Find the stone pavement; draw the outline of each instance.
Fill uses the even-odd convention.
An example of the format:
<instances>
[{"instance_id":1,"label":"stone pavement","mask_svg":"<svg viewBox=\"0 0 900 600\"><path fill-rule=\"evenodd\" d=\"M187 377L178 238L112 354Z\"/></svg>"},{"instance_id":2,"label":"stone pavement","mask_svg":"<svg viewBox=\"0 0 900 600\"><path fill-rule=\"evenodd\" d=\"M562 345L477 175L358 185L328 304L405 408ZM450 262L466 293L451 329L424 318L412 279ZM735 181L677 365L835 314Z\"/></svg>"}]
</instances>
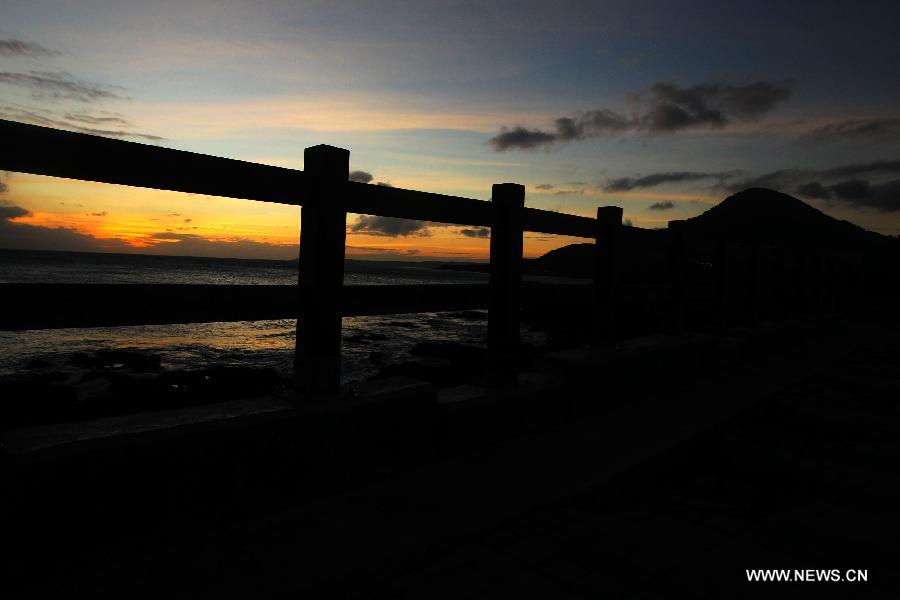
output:
<instances>
[{"instance_id":1,"label":"stone pavement","mask_svg":"<svg viewBox=\"0 0 900 600\"><path fill-rule=\"evenodd\" d=\"M900 344L896 323L891 328L831 336L792 356L781 355L684 387L626 401L603 413L438 463L403 477L220 529L86 569L72 580L30 586L27 596L153 597L410 598L669 598L814 597L897 597L896 554L882 548L897 539L897 499L892 479L900 449L897 439ZM746 583L745 569L868 569L869 583Z\"/></svg>"},{"instance_id":2,"label":"stone pavement","mask_svg":"<svg viewBox=\"0 0 900 600\"><path fill-rule=\"evenodd\" d=\"M359 596L375 598L694 598L799 597L894 598L900 595L900 558L896 546L900 529L900 488L896 485L900 451L900 328L894 325L824 370L780 390L748 412L731 419L675 450L600 486L507 523ZM868 582L747 583L745 569L867 569Z\"/></svg>"}]
</instances>

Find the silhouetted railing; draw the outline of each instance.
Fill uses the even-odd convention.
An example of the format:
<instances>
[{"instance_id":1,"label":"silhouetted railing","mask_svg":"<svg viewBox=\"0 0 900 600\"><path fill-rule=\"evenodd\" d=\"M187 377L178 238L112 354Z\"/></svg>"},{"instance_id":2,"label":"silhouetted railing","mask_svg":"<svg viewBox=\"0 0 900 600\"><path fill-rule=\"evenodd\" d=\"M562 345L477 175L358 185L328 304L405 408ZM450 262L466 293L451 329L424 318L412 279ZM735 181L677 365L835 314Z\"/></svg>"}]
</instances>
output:
<instances>
[{"instance_id":1,"label":"silhouetted railing","mask_svg":"<svg viewBox=\"0 0 900 600\"><path fill-rule=\"evenodd\" d=\"M299 292L292 286L142 285L3 284L0 299L0 329L13 330L47 328L298 318L295 358L298 380L309 395L331 395L338 391L340 375L341 316L488 308L488 377L494 384L515 381L519 336L519 315L524 295L589 306L593 317L593 344L602 347L612 347L617 333L617 305L626 298L649 297L668 298L670 329L683 329L685 300L701 297L712 300L721 314L729 302L728 291L737 287L727 281L725 245L715 261L719 273L712 285L685 284L684 242L679 221L670 222L669 284L619 287L617 240L621 230L622 208L599 207L596 219L524 207L525 187L509 183L493 185L491 202L349 181L349 151L321 145L305 149L305 171L293 170L0 120L0 169L66 178L302 206ZM343 286L347 212L490 228L490 285ZM595 239L594 285L533 285L523 294L522 273L523 233L527 231ZM816 287L817 298L824 297L822 270L805 271L797 270L805 277L804 292ZM751 306L757 305L760 293L754 275L745 286Z\"/></svg>"},{"instance_id":2,"label":"silhouetted railing","mask_svg":"<svg viewBox=\"0 0 900 600\"><path fill-rule=\"evenodd\" d=\"M600 229L595 219L524 207L524 187L516 184L494 185L491 202L348 181L349 151L320 145L305 151L305 172L6 121L0 121L0 169L99 182L296 205L303 207L300 249L300 294L284 286L117 285L4 284L2 329L15 329L260 319L298 317L296 360L298 377L310 395L332 394L339 388L341 316L488 308L488 353L492 358L491 379L496 382L509 381L515 374L513 357L518 347L523 231L596 238ZM489 286L342 286L347 212L492 228ZM612 307L614 286L603 283L594 296L596 306ZM554 289L569 296L584 296L583 285ZM617 222L603 221L604 240L621 222L620 208ZM605 262L597 277L609 278L614 271ZM612 331L609 317L603 321L604 336Z\"/></svg>"}]
</instances>

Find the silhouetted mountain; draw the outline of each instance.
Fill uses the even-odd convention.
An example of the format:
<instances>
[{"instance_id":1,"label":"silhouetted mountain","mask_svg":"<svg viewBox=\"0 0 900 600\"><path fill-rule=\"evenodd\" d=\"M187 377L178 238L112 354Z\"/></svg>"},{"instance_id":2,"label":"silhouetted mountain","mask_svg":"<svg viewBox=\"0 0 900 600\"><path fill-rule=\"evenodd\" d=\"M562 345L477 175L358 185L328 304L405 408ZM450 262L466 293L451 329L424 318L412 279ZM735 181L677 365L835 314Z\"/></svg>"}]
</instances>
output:
<instances>
[{"instance_id":1,"label":"silhouetted mountain","mask_svg":"<svg viewBox=\"0 0 900 600\"><path fill-rule=\"evenodd\" d=\"M728 197L717 205L698 216L686 220L685 225L687 234L710 239L723 239L731 241L784 244L831 248L852 248L882 243L888 240L885 236L864 229L847 221L833 218L800 200L787 194L764 188L750 188Z\"/></svg>"},{"instance_id":2,"label":"silhouetted mountain","mask_svg":"<svg viewBox=\"0 0 900 600\"><path fill-rule=\"evenodd\" d=\"M777 243L792 246L849 249L872 249L889 246L890 238L864 229L847 221L836 219L789 195L765 188L750 188L728 197L717 205L698 216L685 220L685 236L690 241L702 241L725 240L731 242ZM666 230L650 230L625 226L622 230L620 258L623 279L640 278L649 273L657 272L664 262ZM593 243L569 245L549 252L541 257L529 262L528 271L590 278L593 267Z\"/></svg>"},{"instance_id":3,"label":"silhouetted mountain","mask_svg":"<svg viewBox=\"0 0 900 600\"><path fill-rule=\"evenodd\" d=\"M574 277L593 277L594 243L579 243L562 247L551 251L538 258L526 262L525 271L530 273L559 275ZM623 225L620 237L620 262L623 272L633 274L644 272L648 263L660 258L665 246L665 236L658 230L645 229Z\"/></svg>"}]
</instances>

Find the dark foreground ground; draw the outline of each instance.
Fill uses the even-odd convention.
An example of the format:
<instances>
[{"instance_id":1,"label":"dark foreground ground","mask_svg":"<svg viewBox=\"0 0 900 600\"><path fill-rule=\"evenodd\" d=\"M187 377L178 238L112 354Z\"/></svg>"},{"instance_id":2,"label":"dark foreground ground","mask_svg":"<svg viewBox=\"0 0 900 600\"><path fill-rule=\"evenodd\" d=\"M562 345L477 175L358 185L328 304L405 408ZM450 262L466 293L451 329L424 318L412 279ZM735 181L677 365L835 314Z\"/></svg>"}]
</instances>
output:
<instances>
[{"instance_id":1,"label":"dark foreground ground","mask_svg":"<svg viewBox=\"0 0 900 600\"><path fill-rule=\"evenodd\" d=\"M900 593L896 544L900 530L900 496L896 484L900 452L900 324L867 317L823 338L802 352L773 357L685 387L636 395L604 413L438 463L365 488L319 500L274 515L230 525L161 547L151 546L120 560L113 557L65 581L35 582L25 594L37 597L81 596L102 597L461 598L693 598L794 597L896 598ZM747 569L866 571L868 582L747 583Z\"/></svg>"}]
</instances>

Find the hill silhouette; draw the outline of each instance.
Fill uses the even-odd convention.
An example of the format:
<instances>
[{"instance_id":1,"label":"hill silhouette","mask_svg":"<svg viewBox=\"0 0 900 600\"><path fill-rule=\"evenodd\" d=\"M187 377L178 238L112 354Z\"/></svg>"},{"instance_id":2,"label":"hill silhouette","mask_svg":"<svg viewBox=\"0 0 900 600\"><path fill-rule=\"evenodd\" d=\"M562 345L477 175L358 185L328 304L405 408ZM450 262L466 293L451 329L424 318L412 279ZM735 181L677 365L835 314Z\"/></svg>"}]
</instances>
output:
<instances>
[{"instance_id":1,"label":"hill silhouette","mask_svg":"<svg viewBox=\"0 0 900 600\"><path fill-rule=\"evenodd\" d=\"M857 248L885 242L887 238L880 234L866 230L847 221L834 218L792 196L774 190L762 188L749 188L726 198L717 205L698 216L685 220L686 232L705 238L744 242L777 243L825 248Z\"/></svg>"},{"instance_id":2,"label":"hill silhouette","mask_svg":"<svg viewBox=\"0 0 900 600\"><path fill-rule=\"evenodd\" d=\"M749 188L726 198L721 202L698 216L684 220L685 235L689 240L742 242L831 249L860 250L886 248L891 238L864 229L847 221L834 218L790 195L766 188ZM664 262L666 231L623 226L621 236L620 253L622 274L625 279L639 279L649 272L657 271ZM557 249L529 262L526 271L589 278L593 273L594 243L578 243Z\"/></svg>"}]
</instances>

